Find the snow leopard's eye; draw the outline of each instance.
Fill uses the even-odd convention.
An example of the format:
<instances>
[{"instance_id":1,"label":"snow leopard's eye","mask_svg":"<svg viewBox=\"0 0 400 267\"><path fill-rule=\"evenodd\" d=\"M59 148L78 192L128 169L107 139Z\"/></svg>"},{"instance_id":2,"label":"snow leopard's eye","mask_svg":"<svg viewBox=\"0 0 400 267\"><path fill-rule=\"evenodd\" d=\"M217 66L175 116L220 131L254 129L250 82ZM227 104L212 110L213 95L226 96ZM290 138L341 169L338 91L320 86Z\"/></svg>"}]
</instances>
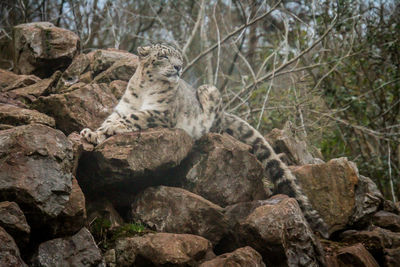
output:
<instances>
[{"instance_id":1,"label":"snow leopard's eye","mask_svg":"<svg viewBox=\"0 0 400 267\"><path fill-rule=\"evenodd\" d=\"M160 59L168 59L168 56L164 54L159 54L158 57Z\"/></svg>"}]
</instances>

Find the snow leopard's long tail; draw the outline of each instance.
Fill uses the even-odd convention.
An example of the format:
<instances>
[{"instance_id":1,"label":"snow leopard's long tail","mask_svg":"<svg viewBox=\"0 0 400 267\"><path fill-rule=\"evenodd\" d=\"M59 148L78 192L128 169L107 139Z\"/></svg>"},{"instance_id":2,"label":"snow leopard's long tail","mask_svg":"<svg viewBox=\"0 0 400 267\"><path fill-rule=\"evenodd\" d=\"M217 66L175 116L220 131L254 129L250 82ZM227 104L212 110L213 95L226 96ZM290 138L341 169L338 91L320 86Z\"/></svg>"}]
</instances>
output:
<instances>
[{"instance_id":1,"label":"snow leopard's long tail","mask_svg":"<svg viewBox=\"0 0 400 267\"><path fill-rule=\"evenodd\" d=\"M319 232L323 237L327 238L329 234L327 226L318 213L312 206L308 198L297 183L296 178L285 164L279 158L271 146L259 132L242 119L232 114L224 113L221 118L217 119L216 124L220 124L218 128L239 140L253 147L253 152L263 165L268 176L274 184L275 188L275 191L285 194L296 199L312 229Z\"/></svg>"}]
</instances>

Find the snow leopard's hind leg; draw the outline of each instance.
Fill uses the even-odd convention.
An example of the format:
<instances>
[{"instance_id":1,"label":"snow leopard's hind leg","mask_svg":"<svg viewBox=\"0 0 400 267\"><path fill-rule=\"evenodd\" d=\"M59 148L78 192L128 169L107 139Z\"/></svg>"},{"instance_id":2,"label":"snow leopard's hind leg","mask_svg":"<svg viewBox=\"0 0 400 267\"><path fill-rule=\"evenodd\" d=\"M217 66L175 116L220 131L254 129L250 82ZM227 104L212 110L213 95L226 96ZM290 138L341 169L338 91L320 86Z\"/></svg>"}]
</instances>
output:
<instances>
[{"instance_id":1,"label":"snow leopard's hind leg","mask_svg":"<svg viewBox=\"0 0 400 267\"><path fill-rule=\"evenodd\" d=\"M246 122L237 116L226 113L225 112L220 126L222 131L231 135L241 141L252 146L254 153L264 166L269 179L274 183L276 192L284 193L291 197L294 197L298 202L307 220L312 228L320 233L323 237L328 238L328 233L327 226L318 213L312 206L308 198L297 183L296 178L289 169L280 159L268 142L264 138L261 134Z\"/></svg>"}]
</instances>

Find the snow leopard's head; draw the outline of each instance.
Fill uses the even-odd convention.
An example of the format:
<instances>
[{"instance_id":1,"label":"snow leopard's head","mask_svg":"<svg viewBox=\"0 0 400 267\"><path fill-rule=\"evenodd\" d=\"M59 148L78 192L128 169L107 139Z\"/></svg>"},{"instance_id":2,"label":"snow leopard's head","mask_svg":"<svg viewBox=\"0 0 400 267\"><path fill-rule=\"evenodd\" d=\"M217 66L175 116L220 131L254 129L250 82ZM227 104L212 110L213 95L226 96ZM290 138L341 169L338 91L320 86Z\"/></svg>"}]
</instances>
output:
<instances>
[{"instance_id":1,"label":"snow leopard's head","mask_svg":"<svg viewBox=\"0 0 400 267\"><path fill-rule=\"evenodd\" d=\"M177 82L182 72L182 68L183 62L182 55L175 49L169 46L160 44L153 45L141 47L137 48L140 61L143 67L145 74L149 75L150 79L159 79L168 81L173 82Z\"/></svg>"}]
</instances>

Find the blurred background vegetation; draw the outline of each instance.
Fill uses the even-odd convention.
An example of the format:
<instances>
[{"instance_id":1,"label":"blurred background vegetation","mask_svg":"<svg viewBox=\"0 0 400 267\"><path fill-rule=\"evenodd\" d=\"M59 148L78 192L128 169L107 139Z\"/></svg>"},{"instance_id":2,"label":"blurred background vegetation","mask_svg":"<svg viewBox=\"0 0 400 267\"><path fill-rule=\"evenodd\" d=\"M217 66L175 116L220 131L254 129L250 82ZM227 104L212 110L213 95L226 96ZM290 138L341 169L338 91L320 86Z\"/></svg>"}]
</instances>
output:
<instances>
[{"instance_id":1,"label":"blurred background vegetation","mask_svg":"<svg viewBox=\"0 0 400 267\"><path fill-rule=\"evenodd\" d=\"M296 135L320 149L325 160L345 156L357 163L360 173L373 179L387 198L395 201L400 195L400 6L398 0L338 0L334 1L296 0L271 1L263 0L157 0L151 1L125 0L0 0L0 67L12 69L12 27L18 24L39 21L49 21L57 26L69 29L80 35L82 52L86 53L94 49L111 47L135 53L137 46L161 42L173 45L183 53L185 61L184 79L196 86L205 83L215 84L223 93L227 110L240 115L265 134L273 128L282 128L286 121L291 121Z\"/></svg>"}]
</instances>

